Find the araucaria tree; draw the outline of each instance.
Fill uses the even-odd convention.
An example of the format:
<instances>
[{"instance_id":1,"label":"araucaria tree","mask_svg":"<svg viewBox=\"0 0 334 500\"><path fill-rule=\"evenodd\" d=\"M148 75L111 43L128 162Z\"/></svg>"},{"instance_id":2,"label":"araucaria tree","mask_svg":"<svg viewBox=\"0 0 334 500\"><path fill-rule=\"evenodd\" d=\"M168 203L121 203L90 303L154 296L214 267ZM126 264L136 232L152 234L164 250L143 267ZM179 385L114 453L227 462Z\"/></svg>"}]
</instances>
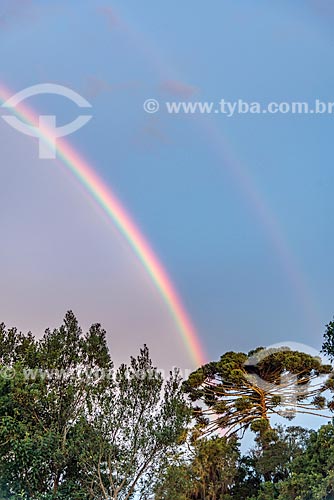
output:
<instances>
[{"instance_id":1,"label":"araucaria tree","mask_svg":"<svg viewBox=\"0 0 334 500\"><path fill-rule=\"evenodd\" d=\"M274 414L291 419L298 413L326 416L321 412L326 406L326 400L322 394L326 388L322 385L324 376L331 372L331 367L322 363L321 359L298 351L293 351L286 347L274 349L258 348L248 354L233 352L228 352L221 356L219 361L206 364L191 374L188 380L184 383L184 387L191 401L198 405L194 407L194 415L197 421L197 427L201 433L208 434L218 429L223 429L227 436L251 428L256 432L263 434L270 428L270 417Z\"/></svg>"}]
</instances>

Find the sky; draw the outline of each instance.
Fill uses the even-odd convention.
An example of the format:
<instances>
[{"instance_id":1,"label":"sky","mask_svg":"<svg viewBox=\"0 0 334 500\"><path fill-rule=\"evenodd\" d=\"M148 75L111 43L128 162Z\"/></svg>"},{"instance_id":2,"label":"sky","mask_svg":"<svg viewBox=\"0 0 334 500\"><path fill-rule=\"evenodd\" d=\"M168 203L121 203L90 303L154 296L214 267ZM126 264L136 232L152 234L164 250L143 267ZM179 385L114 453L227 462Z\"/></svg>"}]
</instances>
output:
<instances>
[{"instance_id":1,"label":"sky","mask_svg":"<svg viewBox=\"0 0 334 500\"><path fill-rule=\"evenodd\" d=\"M216 359L227 350L247 350L280 342L297 342L319 351L325 326L334 315L333 290L334 276L332 219L334 200L332 195L333 115L251 114L227 115L171 115L164 108L165 101L256 101L260 103L334 101L333 26L334 9L330 0L267 2L263 0L212 0L209 5L188 0L163 3L150 0L144 2L0 0L0 85L5 85L13 95L30 86L43 83L64 84L90 101L93 119L83 128L66 138L115 192L150 243L171 278L198 333L208 359ZM158 366L195 367L170 312L126 241L79 184L68 173L60 160L39 160L37 141L17 132L0 119L0 227L1 231L0 260L1 291L0 321L40 336L45 328L59 325L67 309L73 309L83 327L100 321L106 329L114 358L123 361L146 342ZM59 123L67 123L78 116L77 106L61 96L32 96L28 102L37 114L55 114ZM161 104L160 112L149 114L142 109L146 99L156 99Z\"/></svg>"}]
</instances>

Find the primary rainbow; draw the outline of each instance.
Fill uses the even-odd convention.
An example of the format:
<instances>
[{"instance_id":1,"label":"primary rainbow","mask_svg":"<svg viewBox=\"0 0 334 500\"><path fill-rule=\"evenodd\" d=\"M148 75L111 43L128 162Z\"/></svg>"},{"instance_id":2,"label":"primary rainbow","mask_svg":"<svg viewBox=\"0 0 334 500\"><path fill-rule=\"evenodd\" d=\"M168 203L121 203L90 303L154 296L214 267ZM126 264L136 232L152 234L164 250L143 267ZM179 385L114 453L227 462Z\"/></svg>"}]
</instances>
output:
<instances>
[{"instance_id":1,"label":"primary rainbow","mask_svg":"<svg viewBox=\"0 0 334 500\"><path fill-rule=\"evenodd\" d=\"M176 289L163 266L154 252L151 246L138 227L109 187L97 174L89 163L64 139L57 139L57 146L58 155L71 172L85 188L88 192L114 223L120 232L126 239L149 275L152 281L164 300L177 326L187 350L195 365L203 365L207 359L197 333ZM31 126L38 126L39 119L30 108L21 103L12 111ZM1 84L0 89L0 101L6 102L13 94ZM40 136L47 143L52 143L52 134L45 127L40 130Z\"/></svg>"}]
</instances>

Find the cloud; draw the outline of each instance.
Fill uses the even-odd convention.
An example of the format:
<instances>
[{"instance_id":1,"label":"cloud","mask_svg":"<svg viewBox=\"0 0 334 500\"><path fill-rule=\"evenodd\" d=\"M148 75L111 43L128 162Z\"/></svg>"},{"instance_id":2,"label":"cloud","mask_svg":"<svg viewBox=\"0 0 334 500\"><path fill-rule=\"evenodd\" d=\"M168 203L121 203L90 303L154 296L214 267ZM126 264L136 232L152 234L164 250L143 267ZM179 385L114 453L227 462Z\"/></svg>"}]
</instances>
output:
<instances>
[{"instance_id":1,"label":"cloud","mask_svg":"<svg viewBox=\"0 0 334 500\"><path fill-rule=\"evenodd\" d=\"M137 90L141 87L141 83L137 81L120 82L111 84L106 80L102 78L92 75L88 75L84 87L82 90L84 96L88 98L93 99L101 95L106 93L127 91L132 92Z\"/></svg>"},{"instance_id":2,"label":"cloud","mask_svg":"<svg viewBox=\"0 0 334 500\"><path fill-rule=\"evenodd\" d=\"M35 18L35 14L34 6L32 0L4 0L0 5L0 28L8 28L14 23L18 21L30 21Z\"/></svg>"},{"instance_id":3,"label":"cloud","mask_svg":"<svg viewBox=\"0 0 334 500\"><path fill-rule=\"evenodd\" d=\"M198 92L197 88L176 80L167 80L163 82L162 82L160 86L161 90L172 95L184 98L189 98L191 97Z\"/></svg>"},{"instance_id":4,"label":"cloud","mask_svg":"<svg viewBox=\"0 0 334 500\"><path fill-rule=\"evenodd\" d=\"M162 146L167 146L171 144L171 141L161 122L158 117L150 116L141 127L134 136L132 145L137 149L143 153L153 153Z\"/></svg>"},{"instance_id":5,"label":"cloud","mask_svg":"<svg viewBox=\"0 0 334 500\"><path fill-rule=\"evenodd\" d=\"M99 7L97 12L104 16L107 22L109 29L112 29L120 25L119 19L114 10L114 9L109 6L105 6L103 7Z\"/></svg>"},{"instance_id":6,"label":"cloud","mask_svg":"<svg viewBox=\"0 0 334 500\"><path fill-rule=\"evenodd\" d=\"M333 0L310 0L310 4L313 9L319 14L323 16L334 15L334 5Z\"/></svg>"},{"instance_id":7,"label":"cloud","mask_svg":"<svg viewBox=\"0 0 334 500\"><path fill-rule=\"evenodd\" d=\"M93 99L106 92L111 92L113 88L112 87L108 82L101 78L99 78L95 76L88 76L84 91L85 97Z\"/></svg>"}]
</instances>

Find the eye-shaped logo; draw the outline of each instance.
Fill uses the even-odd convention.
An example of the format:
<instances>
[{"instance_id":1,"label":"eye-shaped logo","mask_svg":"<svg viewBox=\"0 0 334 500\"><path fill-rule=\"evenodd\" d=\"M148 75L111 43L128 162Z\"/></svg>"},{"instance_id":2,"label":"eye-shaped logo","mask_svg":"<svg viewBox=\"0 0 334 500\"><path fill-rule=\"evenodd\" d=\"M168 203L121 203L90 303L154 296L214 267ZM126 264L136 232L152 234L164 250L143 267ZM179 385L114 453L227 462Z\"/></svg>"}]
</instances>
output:
<instances>
[{"instance_id":1,"label":"eye-shaped logo","mask_svg":"<svg viewBox=\"0 0 334 500\"><path fill-rule=\"evenodd\" d=\"M255 387L263 399L270 400L270 407L274 409L275 414L292 420L298 412L308 414L312 414L307 402L310 398L313 399L314 395L314 390L318 383L312 382L312 377L307 384L307 370L302 384L298 374L291 372L286 368L279 370L279 363L274 364L271 360L270 356L276 353L306 353L317 359L321 362L321 358L315 349L307 345L288 341L281 344L276 344L254 351L248 358L244 365L248 372L246 378L251 386ZM262 375L273 376L266 380L260 377L260 373L256 368L266 361L270 367L275 366L275 370L271 374L270 369L262 367Z\"/></svg>"},{"instance_id":2,"label":"eye-shaped logo","mask_svg":"<svg viewBox=\"0 0 334 500\"><path fill-rule=\"evenodd\" d=\"M92 117L91 115L80 115L70 123L59 127L56 126L56 116L52 115L40 115L38 126L29 125L14 116L5 115L1 117L12 127L22 133L30 136L39 138L39 158L44 159L55 159L57 148L56 142L58 138L66 136L71 134L83 127ZM74 91L61 85L45 83L32 86L25 89L17 93L2 104L2 108L14 110L16 106L27 98L38 95L47 94L60 95L67 98L76 104L80 108L92 108L91 104L84 98Z\"/></svg>"}]
</instances>

